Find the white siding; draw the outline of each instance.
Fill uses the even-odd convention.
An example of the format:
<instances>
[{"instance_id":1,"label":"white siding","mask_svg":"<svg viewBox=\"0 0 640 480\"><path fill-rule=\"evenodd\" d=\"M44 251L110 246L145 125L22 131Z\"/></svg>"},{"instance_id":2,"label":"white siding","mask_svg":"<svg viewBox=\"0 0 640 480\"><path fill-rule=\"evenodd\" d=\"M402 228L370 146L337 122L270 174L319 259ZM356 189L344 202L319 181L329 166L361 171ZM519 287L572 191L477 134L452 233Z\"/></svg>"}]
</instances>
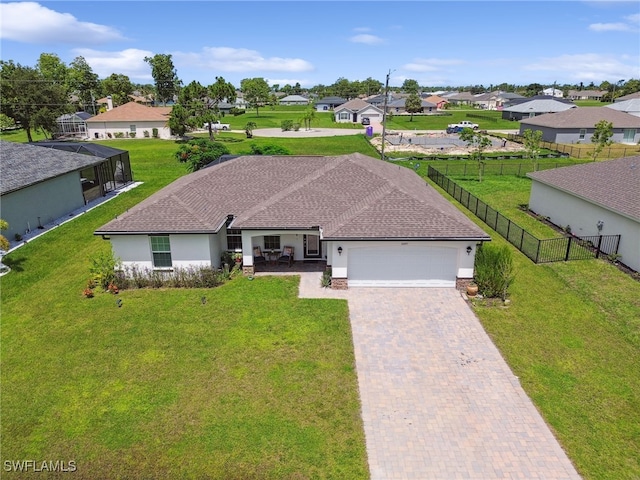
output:
<instances>
[{"instance_id":1,"label":"white siding","mask_svg":"<svg viewBox=\"0 0 640 480\"><path fill-rule=\"evenodd\" d=\"M597 227L598 220L605 223L600 233L604 235L622 235L618 253L622 255L621 262L640 272L640 222L594 204L570 194L533 180L532 184L529 205L530 209L536 213L549 218L552 223L562 227L570 225L572 233L579 236L594 236L599 234Z\"/></svg>"},{"instance_id":2,"label":"white siding","mask_svg":"<svg viewBox=\"0 0 640 480\"><path fill-rule=\"evenodd\" d=\"M116 122L89 122L87 125L89 139L95 139L97 132L99 140L108 138L108 132L115 138L115 133L122 132L125 138L129 138L129 134L132 124L136 127L136 138L144 138L144 130L149 132L149 138L153 138L153 128L158 128L158 138L165 139L170 139L171 135L170 130L164 122L152 121L120 121Z\"/></svg>"}]
</instances>

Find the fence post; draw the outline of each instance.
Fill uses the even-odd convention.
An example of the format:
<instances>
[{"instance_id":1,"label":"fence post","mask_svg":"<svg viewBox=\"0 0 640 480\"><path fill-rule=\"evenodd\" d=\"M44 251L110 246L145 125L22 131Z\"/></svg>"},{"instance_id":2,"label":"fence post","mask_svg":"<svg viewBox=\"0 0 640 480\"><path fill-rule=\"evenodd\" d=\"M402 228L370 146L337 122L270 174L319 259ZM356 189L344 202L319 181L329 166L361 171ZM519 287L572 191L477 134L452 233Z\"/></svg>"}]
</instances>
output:
<instances>
[{"instance_id":1,"label":"fence post","mask_svg":"<svg viewBox=\"0 0 640 480\"><path fill-rule=\"evenodd\" d=\"M567 261L569 260L571 244L572 242L572 236L570 236L566 238L568 238L567 247L564 260Z\"/></svg>"},{"instance_id":2,"label":"fence post","mask_svg":"<svg viewBox=\"0 0 640 480\"><path fill-rule=\"evenodd\" d=\"M601 243L602 239L602 235L599 235L598 237L598 241L596 249L596 255L595 257L596 259L599 258L600 252Z\"/></svg>"}]
</instances>

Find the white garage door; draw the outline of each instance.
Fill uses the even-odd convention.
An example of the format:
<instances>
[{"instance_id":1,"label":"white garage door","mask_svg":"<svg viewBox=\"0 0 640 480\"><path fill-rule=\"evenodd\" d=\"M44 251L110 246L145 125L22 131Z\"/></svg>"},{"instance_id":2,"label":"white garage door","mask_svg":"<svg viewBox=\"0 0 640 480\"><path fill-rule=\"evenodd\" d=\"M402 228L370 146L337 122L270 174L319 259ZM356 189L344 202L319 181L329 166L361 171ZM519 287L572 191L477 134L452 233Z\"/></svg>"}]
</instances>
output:
<instances>
[{"instance_id":1,"label":"white garage door","mask_svg":"<svg viewBox=\"0 0 640 480\"><path fill-rule=\"evenodd\" d=\"M457 250L452 248L420 246L390 246L388 247L370 247L349 249L348 266L347 274L349 287L367 286L384 287L455 287L457 268Z\"/></svg>"}]
</instances>

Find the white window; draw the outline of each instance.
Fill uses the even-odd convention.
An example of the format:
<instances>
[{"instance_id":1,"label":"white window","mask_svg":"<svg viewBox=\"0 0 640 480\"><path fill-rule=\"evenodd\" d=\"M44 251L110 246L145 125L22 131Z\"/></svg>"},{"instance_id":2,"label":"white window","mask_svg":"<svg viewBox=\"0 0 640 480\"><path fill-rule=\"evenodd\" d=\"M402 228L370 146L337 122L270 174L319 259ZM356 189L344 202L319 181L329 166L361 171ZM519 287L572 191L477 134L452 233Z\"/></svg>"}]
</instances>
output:
<instances>
[{"instance_id":1,"label":"white window","mask_svg":"<svg viewBox=\"0 0 640 480\"><path fill-rule=\"evenodd\" d=\"M153 266L156 268L172 268L172 262L169 236L151 236L151 246L153 261Z\"/></svg>"},{"instance_id":2,"label":"white window","mask_svg":"<svg viewBox=\"0 0 640 480\"><path fill-rule=\"evenodd\" d=\"M348 112L343 112L339 113L339 119L342 120L347 120L351 117L350 116Z\"/></svg>"},{"instance_id":3,"label":"white window","mask_svg":"<svg viewBox=\"0 0 640 480\"><path fill-rule=\"evenodd\" d=\"M130 132L132 133L136 133L136 125L130 125Z\"/></svg>"},{"instance_id":4,"label":"white window","mask_svg":"<svg viewBox=\"0 0 640 480\"><path fill-rule=\"evenodd\" d=\"M237 229L227 229L227 249L230 251L242 250L242 239L241 230Z\"/></svg>"},{"instance_id":5,"label":"white window","mask_svg":"<svg viewBox=\"0 0 640 480\"><path fill-rule=\"evenodd\" d=\"M579 138L580 140L584 140L586 136L586 129L580 129L579 134Z\"/></svg>"}]
</instances>

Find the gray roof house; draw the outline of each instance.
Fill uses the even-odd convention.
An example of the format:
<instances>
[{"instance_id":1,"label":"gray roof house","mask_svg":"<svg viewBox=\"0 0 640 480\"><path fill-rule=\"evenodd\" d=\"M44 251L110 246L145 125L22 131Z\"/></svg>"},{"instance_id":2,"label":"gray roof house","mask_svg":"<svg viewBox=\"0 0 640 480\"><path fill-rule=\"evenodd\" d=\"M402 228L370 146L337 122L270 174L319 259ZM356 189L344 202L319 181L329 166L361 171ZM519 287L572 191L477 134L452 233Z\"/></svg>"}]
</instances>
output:
<instances>
[{"instance_id":1,"label":"gray roof house","mask_svg":"<svg viewBox=\"0 0 640 480\"><path fill-rule=\"evenodd\" d=\"M317 111L326 111L333 110L334 108L347 102L348 100L340 97L332 96L324 97L315 102L315 106Z\"/></svg>"},{"instance_id":2,"label":"gray roof house","mask_svg":"<svg viewBox=\"0 0 640 480\"><path fill-rule=\"evenodd\" d=\"M502 118L515 121L551 113L561 112L573 108L577 106L569 101L557 99L547 96L540 98L533 98L529 100L520 102L512 100L511 105L502 109Z\"/></svg>"},{"instance_id":3,"label":"gray roof house","mask_svg":"<svg viewBox=\"0 0 640 480\"><path fill-rule=\"evenodd\" d=\"M615 143L634 144L640 142L640 118L632 115L609 108L605 107L578 107L569 109L562 112L547 114L521 120L520 125L520 135L527 129L542 131L543 140L551 142L568 144L580 142L585 143L590 143L596 124L602 120L613 123L613 136L611 140Z\"/></svg>"},{"instance_id":4,"label":"gray roof house","mask_svg":"<svg viewBox=\"0 0 640 480\"><path fill-rule=\"evenodd\" d=\"M387 112L397 113L399 114L406 113L406 109L405 107L407 98L400 98L387 104ZM431 112L437 110L437 104L421 99L422 112Z\"/></svg>"},{"instance_id":5,"label":"gray roof house","mask_svg":"<svg viewBox=\"0 0 640 480\"><path fill-rule=\"evenodd\" d=\"M334 108L334 114L336 122L341 123L360 123L365 116L373 122L378 122L382 121L383 115L383 110L361 99L356 98Z\"/></svg>"},{"instance_id":6,"label":"gray roof house","mask_svg":"<svg viewBox=\"0 0 640 480\"><path fill-rule=\"evenodd\" d=\"M547 217L555 224L563 227L570 226L573 233L579 236L621 235L618 252L623 263L636 271L640 270L640 155L601 162L589 163L535 172L527 174L532 180L529 204L530 209L540 215Z\"/></svg>"},{"instance_id":7,"label":"gray roof house","mask_svg":"<svg viewBox=\"0 0 640 480\"><path fill-rule=\"evenodd\" d=\"M281 105L305 105L309 104L309 99L300 95L288 95L279 99L278 102Z\"/></svg>"},{"instance_id":8,"label":"gray roof house","mask_svg":"<svg viewBox=\"0 0 640 480\"><path fill-rule=\"evenodd\" d=\"M462 280L472 278L476 243L490 240L489 236L411 170L360 154L333 156L243 156L212 166L182 177L100 228L94 233L109 239L115 254L128 266L135 265L144 269L175 269L198 265L219 267L224 251L242 252L244 274L252 274L261 266L254 264L254 250L279 252L288 248L293 250L293 273L297 262L325 262L332 267L333 288L365 286L430 286L453 287Z\"/></svg>"},{"instance_id":9,"label":"gray roof house","mask_svg":"<svg viewBox=\"0 0 640 480\"><path fill-rule=\"evenodd\" d=\"M23 234L58 219L83 206L90 201L132 181L129 155L126 151L94 144L58 142L50 142L26 144L0 141L0 165L2 172L0 179L1 216L9 223L8 238Z\"/></svg>"},{"instance_id":10,"label":"gray roof house","mask_svg":"<svg viewBox=\"0 0 640 480\"><path fill-rule=\"evenodd\" d=\"M611 108L615 110L621 111L636 116L640 116L640 97L634 98L623 101L613 103L613 104L606 105L607 108Z\"/></svg>"}]
</instances>

